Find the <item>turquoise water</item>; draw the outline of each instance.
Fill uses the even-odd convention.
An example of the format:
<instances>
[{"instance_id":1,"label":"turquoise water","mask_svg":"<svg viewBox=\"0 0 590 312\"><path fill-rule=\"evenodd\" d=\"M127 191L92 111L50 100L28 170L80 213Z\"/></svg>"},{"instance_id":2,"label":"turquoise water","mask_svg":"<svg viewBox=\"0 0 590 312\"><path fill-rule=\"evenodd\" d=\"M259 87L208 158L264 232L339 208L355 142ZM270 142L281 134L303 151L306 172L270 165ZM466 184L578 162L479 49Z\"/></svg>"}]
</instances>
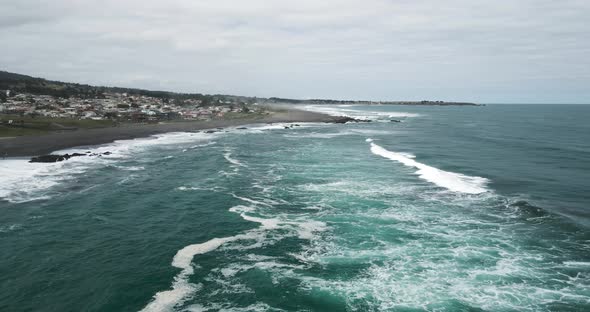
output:
<instances>
[{"instance_id":1,"label":"turquoise water","mask_svg":"<svg viewBox=\"0 0 590 312\"><path fill-rule=\"evenodd\" d=\"M100 158L75 158L58 164L29 164L23 159L0 160L0 277L0 311L515 311L590 311L590 122L590 106L567 105L490 105L483 107L430 107L368 106L314 107L310 109L373 119L373 123L345 124L302 124L289 130L280 125L261 125L220 133L176 133L76 150L112 151L112 155Z\"/></svg>"}]
</instances>

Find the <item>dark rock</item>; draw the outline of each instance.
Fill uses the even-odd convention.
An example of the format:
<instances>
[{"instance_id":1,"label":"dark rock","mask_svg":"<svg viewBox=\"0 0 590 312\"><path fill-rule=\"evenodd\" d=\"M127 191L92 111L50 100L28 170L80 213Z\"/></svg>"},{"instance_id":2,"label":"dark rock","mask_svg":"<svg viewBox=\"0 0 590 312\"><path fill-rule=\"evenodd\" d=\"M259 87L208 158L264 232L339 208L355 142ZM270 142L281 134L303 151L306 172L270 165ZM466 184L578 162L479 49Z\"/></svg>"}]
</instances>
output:
<instances>
[{"instance_id":1,"label":"dark rock","mask_svg":"<svg viewBox=\"0 0 590 312\"><path fill-rule=\"evenodd\" d=\"M209 130L204 133L209 133L207 134L218 132L214 130Z\"/></svg>"},{"instance_id":2,"label":"dark rock","mask_svg":"<svg viewBox=\"0 0 590 312\"><path fill-rule=\"evenodd\" d=\"M48 155L43 155L36 157L31 158L30 163L51 163L66 160L72 157L72 156L68 154L60 155L55 155L52 154Z\"/></svg>"},{"instance_id":3,"label":"dark rock","mask_svg":"<svg viewBox=\"0 0 590 312\"><path fill-rule=\"evenodd\" d=\"M397 123L401 122L401 120L397 120L393 119L389 121L394 122L399 122Z\"/></svg>"},{"instance_id":4,"label":"dark rock","mask_svg":"<svg viewBox=\"0 0 590 312\"><path fill-rule=\"evenodd\" d=\"M371 120L367 119L357 119L349 117L345 117L344 116L340 117L337 117L332 121L333 123L342 124L349 122L371 122Z\"/></svg>"},{"instance_id":5,"label":"dark rock","mask_svg":"<svg viewBox=\"0 0 590 312\"><path fill-rule=\"evenodd\" d=\"M40 156L31 158L30 163L47 163L58 162L63 157L60 155L42 155Z\"/></svg>"},{"instance_id":6,"label":"dark rock","mask_svg":"<svg viewBox=\"0 0 590 312\"><path fill-rule=\"evenodd\" d=\"M99 157L103 155L109 155L112 153L110 152L106 152L101 154L99 153L91 153L89 150L88 152L83 154L81 153L65 154L61 155L55 154L43 155L31 158L30 163L52 163L67 160L73 157L88 156L97 156Z\"/></svg>"},{"instance_id":7,"label":"dark rock","mask_svg":"<svg viewBox=\"0 0 590 312\"><path fill-rule=\"evenodd\" d=\"M239 127L235 129L241 130L244 130L248 128L246 127Z\"/></svg>"}]
</instances>

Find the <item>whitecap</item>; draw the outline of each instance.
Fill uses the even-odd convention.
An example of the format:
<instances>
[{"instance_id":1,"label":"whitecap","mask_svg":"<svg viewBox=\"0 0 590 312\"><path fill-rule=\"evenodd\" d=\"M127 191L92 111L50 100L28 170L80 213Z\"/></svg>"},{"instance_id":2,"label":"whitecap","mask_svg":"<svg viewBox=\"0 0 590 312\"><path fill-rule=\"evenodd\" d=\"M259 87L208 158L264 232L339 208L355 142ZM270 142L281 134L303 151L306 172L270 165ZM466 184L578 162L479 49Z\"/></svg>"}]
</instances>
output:
<instances>
[{"instance_id":1,"label":"whitecap","mask_svg":"<svg viewBox=\"0 0 590 312\"><path fill-rule=\"evenodd\" d=\"M266 206L270 207L273 205L271 204L256 200L244 197L241 197L236 195L232 193L232 195L233 197L252 204Z\"/></svg>"},{"instance_id":2,"label":"whitecap","mask_svg":"<svg viewBox=\"0 0 590 312\"><path fill-rule=\"evenodd\" d=\"M246 165L241 163L240 161L236 159L231 157L232 153L228 151L229 152L225 152L223 156L227 161L236 166L243 167L247 167Z\"/></svg>"},{"instance_id":3,"label":"whitecap","mask_svg":"<svg viewBox=\"0 0 590 312\"><path fill-rule=\"evenodd\" d=\"M101 154L101 156L92 156L74 157L66 161L54 163L30 163L25 159L12 159L0 160L0 198L13 203L19 203L36 200L52 198L47 192L55 186L71 178L73 174L82 173L91 168L111 163L118 160L132 157L136 153L153 146L163 146L187 143L214 138L215 134L179 132L175 132L129 140L118 140L111 143L90 147L82 147L72 148L56 151L55 154L76 153L85 153L90 150L92 154ZM143 170L143 167L135 166L119 167L119 169L132 171ZM107 151L110 154L104 155ZM126 180L119 183L126 183Z\"/></svg>"},{"instance_id":4,"label":"whitecap","mask_svg":"<svg viewBox=\"0 0 590 312\"><path fill-rule=\"evenodd\" d=\"M194 267L192 263L195 256L207 253L217 249L223 245L233 242L243 240L254 240L258 242L252 245L239 248L243 250L253 248L257 248L262 246L266 231L278 229L283 226L290 227L295 225L295 230L299 237L303 239L311 239L314 232L326 230L326 224L318 221L293 221L281 220L277 218L266 218L251 216L252 213L256 213L256 208L252 206L238 205L228 209L232 212L237 213L245 220L258 223L261 225L257 228L238 235L211 239L205 242L186 246L178 251L172 261L172 266L182 270L174 279L172 285L172 289L159 292L153 297L153 300L141 311L168 311L182 304L193 294L198 290L198 285L193 284L188 281L189 277L194 273ZM227 274L232 274L228 270Z\"/></svg>"},{"instance_id":5,"label":"whitecap","mask_svg":"<svg viewBox=\"0 0 590 312\"><path fill-rule=\"evenodd\" d=\"M590 267L590 262L574 261L565 261L562 263L566 266L571 267Z\"/></svg>"},{"instance_id":6,"label":"whitecap","mask_svg":"<svg viewBox=\"0 0 590 312\"><path fill-rule=\"evenodd\" d=\"M0 198L4 199L12 203L19 203L36 200L51 198L46 192L51 188L58 184L62 181L69 178L71 174L79 173L82 167L78 168L72 163L66 165L64 162L56 163L29 163L24 159L8 159L0 161L0 176L3 176L0 180Z\"/></svg>"},{"instance_id":7,"label":"whitecap","mask_svg":"<svg viewBox=\"0 0 590 312\"><path fill-rule=\"evenodd\" d=\"M12 225L0 226L0 233L6 233L18 230L22 228L23 227L22 224L10 224Z\"/></svg>"},{"instance_id":8,"label":"whitecap","mask_svg":"<svg viewBox=\"0 0 590 312\"><path fill-rule=\"evenodd\" d=\"M469 176L458 173L450 172L426 165L418 162L404 154L395 152L389 151L378 145L371 142L371 153L402 163L406 166L418 169L416 173L421 178L451 191L470 194L480 194L488 191L485 186L488 182L487 178Z\"/></svg>"},{"instance_id":9,"label":"whitecap","mask_svg":"<svg viewBox=\"0 0 590 312\"><path fill-rule=\"evenodd\" d=\"M394 118L409 118L418 117L420 114L405 112L387 112L375 111L367 110L353 109L349 107L342 107L331 105L307 105L302 108L309 111L321 113L333 116L340 116L347 117L364 120L380 120ZM369 107L371 106L365 105L363 107Z\"/></svg>"},{"instance_id":10,"label":"whitecap","mask_svg":"<svg viewBox=\"0 0 590 312\"><path fill-rule=\"evenodd\" d=\"M141 166L116 166L116 168L127 171L140 171L145 170L145 167Z\"/></svg>"}]
</instances>

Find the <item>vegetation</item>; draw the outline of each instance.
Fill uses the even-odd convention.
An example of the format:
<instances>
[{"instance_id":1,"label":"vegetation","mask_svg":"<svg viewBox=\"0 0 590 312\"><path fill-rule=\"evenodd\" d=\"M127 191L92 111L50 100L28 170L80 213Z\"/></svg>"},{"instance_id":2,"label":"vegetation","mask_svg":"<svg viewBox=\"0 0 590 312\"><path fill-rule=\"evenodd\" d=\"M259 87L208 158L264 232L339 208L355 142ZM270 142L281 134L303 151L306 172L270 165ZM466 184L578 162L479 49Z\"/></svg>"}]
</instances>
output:
<instances>
[{"instance_id":1,"label":"vegetation","mask_svg":"<svg viewBox=\"0 0 590 312\"><path fill-rule=\"evenodd\" d=\"M430 101L356 101L324 99L293 99L273 97L269 98L263 98L229 95L209 95L197 93L179 93L164 91L154 91L132 88L109 87L103 86L92 86L84 84L70 83L55 81L2 71L0 71L0 91L5 90L12 90L18 93L29 93L39 95L51 95L55 97L66 98L72 97L87 98L104 98L105 92L120 93L126 93L130 95L139 95L159 98L165 101L174 100L180 103L189 100L199 100L202 106L209 106L216 105L227 102L248 104L259 103L316 104L371 104L375 103L384 104L411 105L476 105L472 103L456 102ZM0 96L0 102L4 101L1 95Z\"/></svg>"},{"instance_id":2,"label":"vegetation","mask_svg":"<svg viewBox=\"0 0 590 312\"><path fill-rule=\"evenodd\" d=\"M8 137L28 135L41 134L51 131L68 131L78 129L85 129L109 127L116 125L113 121L109 120L72 119L68 118L59 118L39 117L11 115L0 115L0 137Z\"/></svg>"},{"instance_id":3,"label":"vegetation","mask_svg":"<svg viewBox=\"0 0 590 312\"><path fill-rule=\"evenodd\" d=\"M0 91L10 90L16 93L29 93L37 95L49 95L60 98L68 98L72 97L87 98L104 98L104 94L108 92L115 93L126 93L129 95L137 95L146 96L163 99L164 102L174 100L180 103L187 100L200 100L202 106L212 106L227 101L246 103L255 103L256 97L246 97L227 95L205 95L197 93L177 93L165 91L155 91L132 88L109 87L101 86L93 86L85 84L70 83L55 81L2 71L0 71ZM4 100L1 95L0 97L0 102Z\"/></svg>"}]
</instances>

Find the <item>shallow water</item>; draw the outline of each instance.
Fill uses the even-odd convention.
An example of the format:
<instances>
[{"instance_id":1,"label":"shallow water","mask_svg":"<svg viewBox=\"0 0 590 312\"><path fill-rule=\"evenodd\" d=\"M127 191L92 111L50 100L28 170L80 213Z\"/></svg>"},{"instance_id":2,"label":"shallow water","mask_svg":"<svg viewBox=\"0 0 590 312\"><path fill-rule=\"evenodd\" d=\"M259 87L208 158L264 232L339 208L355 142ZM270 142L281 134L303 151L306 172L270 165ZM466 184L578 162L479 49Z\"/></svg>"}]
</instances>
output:
<instances>
[{"instance_id":1,"label":"shallow water","mask_svg":"<svg viewBox=\"0 0 590 312\"><path fill-rule=\"evenodd\" d=\"M176 133L82 149L114 152L102 158L75 158L58 164L29 164L23 159L0 160L0 210L0 277L0 310L5 311L217 311L482 311L582 311L590 309L590 196L588 190L590 174L590 107L570 105L490 105L483 107L330 106L309 108L371 119L371 123L338 125L306 124L286 130L282 125L258 126L216 134Z\"/></svg>"}]
</instances>

